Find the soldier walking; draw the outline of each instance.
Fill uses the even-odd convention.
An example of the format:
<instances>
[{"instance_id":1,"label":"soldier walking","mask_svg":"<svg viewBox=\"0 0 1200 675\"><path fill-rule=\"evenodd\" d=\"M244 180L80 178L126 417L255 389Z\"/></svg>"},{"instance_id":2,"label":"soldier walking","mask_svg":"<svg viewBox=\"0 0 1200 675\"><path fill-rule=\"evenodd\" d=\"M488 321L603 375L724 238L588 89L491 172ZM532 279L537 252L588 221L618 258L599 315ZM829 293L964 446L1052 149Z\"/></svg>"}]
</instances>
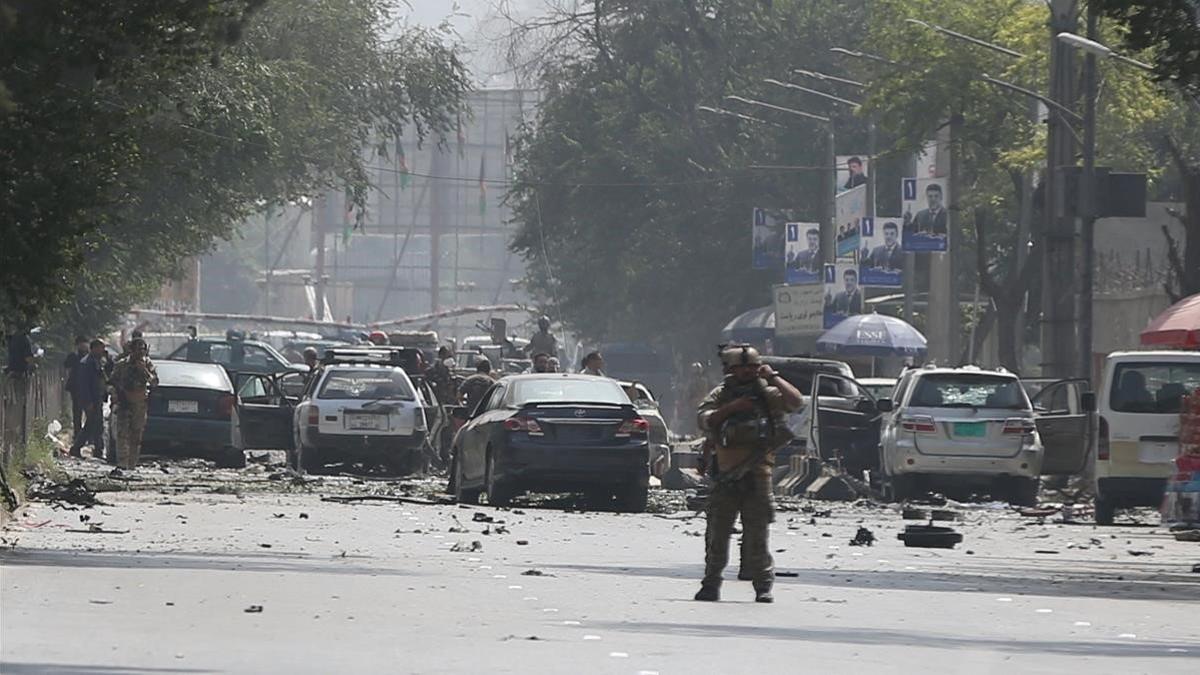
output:
<instances>
[{"instance_id":1,"label":"soldier walking","mask_svg":"<svg viewBox=\"0 0 1200 675\"><path fill-rule=\"evenodd\" d=\"M118 438L117 459L118 469L135 469L139 459L143 433L147 418L149 392L159 383L155 367L148 355L147 343L141 338L134 338L129 345L129 357L116 363L112 376L112 383L115 389L118 403L117 412Z\"/></svg>"},{"instance_id":2,"label":"soldier walking","mask_svg":"<svg viewBox=\"0 0 1200 675\"><path fill-rule=\"evenodd\" d=\"M763 363L757 350L747 345L733 345L721 352L726 378L698 406L698 426L711 437L715 450L715 460L711 469L715 482L707 507L705 575L695 599L701 601L719 601L723 572L729 558L729 539L740 511L743 531L743 572L752 578L757 602L773 603L772 591L774 571L768 543L769 524L774 520L772 470L776 450L791 440L792 435L786 424L785 415L800 408L804 402L798 390Z\"/></svg>"}]
</instances>

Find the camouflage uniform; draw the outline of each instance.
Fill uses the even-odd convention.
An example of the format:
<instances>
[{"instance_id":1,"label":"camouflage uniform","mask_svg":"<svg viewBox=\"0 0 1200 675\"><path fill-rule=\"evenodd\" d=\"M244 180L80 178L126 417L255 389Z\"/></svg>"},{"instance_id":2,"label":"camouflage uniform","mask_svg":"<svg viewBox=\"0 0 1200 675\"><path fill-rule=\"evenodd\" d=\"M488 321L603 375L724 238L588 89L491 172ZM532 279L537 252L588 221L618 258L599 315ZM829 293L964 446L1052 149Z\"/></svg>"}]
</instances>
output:
<instances>
[{"instance_id":1,"label":"camouflage uniform","mask_svg":"<svg viewBox=\"0 0 1200 675\"><path fill-rule=\"evenodd\" d=\"M759 379L743 385L729 377L699 404L698 425L709 432L715 446L717 481L708 500L704 587L719 589L729 556L729 539L739 512L743 527L742 560L743 572L751 576L756 592L769 592L774 580L773 560L768 547L769 524L774 520L772 473L776 449L786 444L792 437L785 420L787 409L780 390ZM730 417L720 429L711 429L710 416L718 409L734 400L746 396L756 398L756 410L751 415ZM739 478L722 480L721 473L727 474L766 448L771 449Z\"/></svg>"},{"instance_id":2,"label":"camouflage uniform","mask_svg":"<svg viewBox=\"0 0 1200 675\"><path fill-rule=\"evenodd\" d=\"M117 462L119 467L125 469L135 468L139 460L143 433L146 424L148 409L148 398L151 388L158 385L158 376L153 363L148 356L140 358L130 357L118 360L112 372L112 383L117 392L118 406L116 411L117 433Z\"/></svg>"},{"instance_id":3,"label":"camouflage uniform","mask_svg":"<svg viewBox=\"0 0 1200 675\"><path fill-rule=\"evenodd\" d=\"M457 394L455 390L454 376L446 360L439 359L426 371L426 378L435 391L439 401L443 404L448 404L456 400Z\"/></svg>"}]
</instances>

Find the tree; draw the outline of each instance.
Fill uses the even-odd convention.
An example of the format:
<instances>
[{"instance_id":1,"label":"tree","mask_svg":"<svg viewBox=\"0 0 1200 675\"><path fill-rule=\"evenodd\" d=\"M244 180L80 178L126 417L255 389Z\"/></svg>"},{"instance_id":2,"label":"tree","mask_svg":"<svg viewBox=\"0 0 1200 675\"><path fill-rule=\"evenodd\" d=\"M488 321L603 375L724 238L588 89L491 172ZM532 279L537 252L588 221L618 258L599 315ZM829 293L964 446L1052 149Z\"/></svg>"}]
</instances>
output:
<instances>
[{"instance_id":1,"label":"tree","mask_svg":"<svg viewBox=\"0 0 1200 675\"><path fill-rule=\"evenodd\" d=\"M1149 52L1152 56L1159 79L1173 82L1190 89L1193 95L1200 94L1200 5L1194 0L1092 0L1102 15L1125 26L1124 41L1128 48L1137 52Z\"/></svg>"},{"instance_id":2,"label":"tree","mask_svg":"<svg viewBox=\"0 0 1200 675\"><path fill-rule=\"evenodd\" d=\"M789 0L712 3L690 0L646 3L627 0L582 3L535 20L550 32L542 41L540 81L545 94L537 124L524 129L518 148L516 182L510 194L517 228L511 247L528 260L529 288L554 316L593 340L662 340L693 354L708 352L722 324L740 311L770 302L769 285L779 281L783 270L750 270L750 215L755 206L790 208L798 220L816 220L821 204L816 172L803 170L768 171L749 168L760 164L818 168L822 161L823 129L804 120L748 109L741 111L768 119L768 125L708 114L697 106L723 106L726 94L765 99L826 112L824 101L796 101L761 81L768 77L787 79L792 68L833 69L830 47L857 43L862 14L856 3ZM842 114L843 130L862 129L860 121Z\"/></svg>"},{"instance_id":3,"label":"tree","mask_svg":"<svg viewBox=\"0 0 1200 675\"><path fill-rule=\"evenodd\" d=\"M368 186L367 147L387 148L404 127L415 124L419 136L442 136L463 111L462 95L468 86L465 68L439 31L395 27L386 0L276 0L240 21L237 42L221 46L211 58L189 61L175 68L136 68L101 98L92 91L70 90L67 102L113 115L96 131L107 135L79 138L63 129L48 129L42 120L31 121L22 139L33 149L45 138L62 144L39 167L56 188L28 192L28 200L12 221L32 247L42 235L49 259L12 270L18 286L8 288L9 307L31 317L55 314L56 323L74 330L99 329L153 290L176 269L181 258L206 251L216 238L231 237L236 222L272 203L299 200L329 188L344 189L361 208ZM104 182L53 168L82 145L105 157ZM69 180L78 180L96 202L87 204L66 200L75 211L60 214L71 227L54 228L42 211L59 206L53 196ZM15 152L7 155L15 180L30 162ZM101 141L123 139L113 148Z\"/></svg>"},{"instance_id":4,"label":"tree","mask_svg":"<svg viewBox=\"0 0 1200 675\"><path fill-rule=\"evenodd\" d=\"M868 108L880 118L882 127L896 134L898 151L913 150L951 120L956 121L954 140L962 193L953 197L959 249L977 262L973 269L965 265L957 283L967 288L978 282L993 304L986 323L1000 332L1000 363L1011 369L1020 369L1021 308L1036 276L1045 214L1037 218L1041 204L1034 197L1033 171L1045 171L1045 126L1031 116L1031 100L984 81L980 74L988 74L1038 92L1047 90L1048 14L1045 5L1001 0L960 3L949 13L944 3L927 0L883 0L876 4L868 44L902 66L871 69ZM1099 103L1097 164L1137 171L1160 166L1162 128L1180 111L1167 95L1139 73L1111 64L1100 64L1104 89ZM963 43L932 30L905 22L905 18L919 19L1005 46L1024 55L1019 58ZM1022 255L1032 242L1032 255ZM1105 35L1116 38L1110 25ZM977 331L981 341L987 331Z\"/></svg>"}]
</instances>

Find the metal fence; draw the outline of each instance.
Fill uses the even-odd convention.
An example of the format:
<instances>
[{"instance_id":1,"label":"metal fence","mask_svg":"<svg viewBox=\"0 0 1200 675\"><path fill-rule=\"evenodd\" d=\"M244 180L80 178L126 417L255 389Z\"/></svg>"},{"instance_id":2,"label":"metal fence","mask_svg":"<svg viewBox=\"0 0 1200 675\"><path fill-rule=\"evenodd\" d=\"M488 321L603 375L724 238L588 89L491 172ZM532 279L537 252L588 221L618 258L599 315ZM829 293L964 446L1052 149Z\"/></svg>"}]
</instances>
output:
<instances>
[{"instance_id":1,"label":"metal fence","mask_svg":"<svg viewBox=\"0 0 1200 675\"><path fill-rule=\"evenodd\" d=\"M35 421L57 419L66 427L70 427L70 419L62 376L58 369L38 369L28 376L0 375L0 458L7 466L16 453L23 453L29 438L45 433L45 428L35 428Z\"/></svg>"}]
</instances>

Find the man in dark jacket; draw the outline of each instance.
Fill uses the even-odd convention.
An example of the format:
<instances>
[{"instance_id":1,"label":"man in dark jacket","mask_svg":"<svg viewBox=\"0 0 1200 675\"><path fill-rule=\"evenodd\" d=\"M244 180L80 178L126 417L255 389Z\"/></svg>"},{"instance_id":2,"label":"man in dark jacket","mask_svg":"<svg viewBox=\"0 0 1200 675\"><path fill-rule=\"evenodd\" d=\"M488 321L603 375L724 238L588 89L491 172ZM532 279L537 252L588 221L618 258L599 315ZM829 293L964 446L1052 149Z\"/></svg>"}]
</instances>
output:
<instances>
[{"instance_id":1,"label":"man in dark jacket","mask_svg":"<svg viewBox=\"0 0 1200 675\"><path fill-rule=\"evenodd\" d=\"M76 435L70 450L71 455L80 457L83 445L91 443L93 449L93 457L102 457L104 453L103 405L107 396L107 386L106 373L107 357L104 341L95 338L90 345L90 353L79 362L74 400L84 409L85 421L82 431Z\"/></svg>"},{"instance_id":2,"label":"man in dark jacket","mask_svg":"<svg viewBox=\"0 0 1200 675\"><path fill-rule=\"evenodd\" d=\"M65 389L72 401L73 437L77 437L81 434L83 427L83 410L76 392L81 361L88 356L89 342L85 336L76 336L75 341L75 350L67 354L62 365L65 377Z\"/></svg>"}]
</instances>

